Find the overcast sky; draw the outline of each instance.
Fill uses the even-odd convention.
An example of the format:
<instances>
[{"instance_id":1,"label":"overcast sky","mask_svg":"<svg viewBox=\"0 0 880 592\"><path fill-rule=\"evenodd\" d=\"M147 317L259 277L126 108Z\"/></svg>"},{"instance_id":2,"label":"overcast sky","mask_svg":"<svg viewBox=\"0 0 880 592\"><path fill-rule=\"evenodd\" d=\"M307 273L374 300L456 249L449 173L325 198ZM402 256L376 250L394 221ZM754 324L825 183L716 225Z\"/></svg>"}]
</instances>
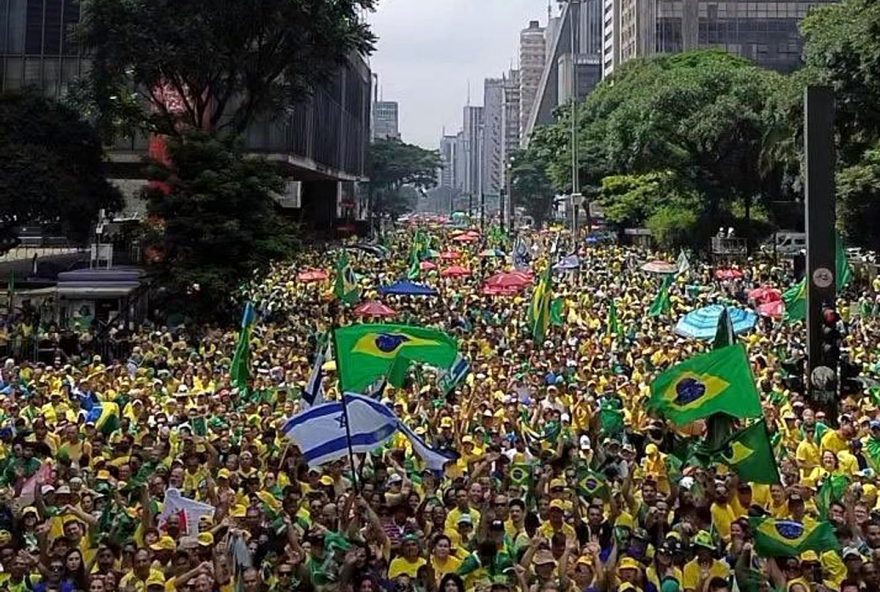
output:
<instances>
[{"instance_id":1,"label":"overcast sky","mask_svg":"<svg viewBox=\"0 0 880 592\"><path fill-rule=\"evenodd\" d=\"M470 80L472 105L483 105L483 79L489 77L499 77L516 63L520 30L527 27L529 20L539 20L545 26L547 15L547 0L380 0L378 10L369 17L373 28L379 38L377 50L371 59L372 71L378 74L382 99L399 101L401 133L404 141L436 149L444 126L448 134L455 133L462 127L462 107L466 104L468 84Z\"/></svg>"}]
</instances>

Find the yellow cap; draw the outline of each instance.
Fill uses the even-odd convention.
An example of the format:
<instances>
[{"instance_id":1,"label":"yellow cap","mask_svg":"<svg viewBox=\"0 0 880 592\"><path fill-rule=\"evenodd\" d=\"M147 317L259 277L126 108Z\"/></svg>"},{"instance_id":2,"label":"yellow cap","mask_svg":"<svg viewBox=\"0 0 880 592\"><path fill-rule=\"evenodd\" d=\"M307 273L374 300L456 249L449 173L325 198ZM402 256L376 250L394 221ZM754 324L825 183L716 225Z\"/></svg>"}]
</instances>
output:
<instances>
[{"instance_id":1,"label":"yellow cap","mask_svg":"<svg viewBox=\"0 0 880 592\"><path fill-rule=\"evenodd\" d=\"M641 570L641 564L635 559L631 557L627 556L621 559L618 564L618 571L628 569L632 569Z\"/></svg>"},{"instance_id":2,"label":"yellow cap","mask_svg":"<svg viewBox=\"0 0 880 592\"><path fill-rule=\"evenodd\" d=\"M209 532L203 532L198 535L197 539L200 546L213 546L214 542L214 536Z\"/></svg>"},{"instance_id":3,"label":"yellow cap","mask_svg":"<svg viewBox=\"0 0 880 592\"><path fill-rule=\"evenodd\" d=\"M555 509L564 510L565 508L564 503L560 500L556 499L551 501L549 507L551 509Z\"/></svg>"},{"instance_id":4,"label":"yellow cap","mask_svg":"<svg viewBox=\"0 0 880 592\"><path fill-rule=\"evenodd\" d=\"M160 586L164 588L167 581L161 571L155 570L151 570L150 574L146 581L146 587L155 586Z\"/></svg>"},{"instance_id":5,"label":"yellow cap","mask_svg":"<svg viewBox=\"0 0 880 592\"><path fill-rule=\"evenodd\" d=\"M633 518L630 514L626 512L622 512L617 518L614 525L616 527L624 527L628 528L632 530L634 526Z\"/></svg>"},{"instance_id":6,"label":"yellow cap","mask_svg":"<svg viewBox=\"0 0 880 592\"><path fill-rule=\"evenodd\" d=\"M176 548L176 543L173 538L167 535L163 535L165 536L160 537L156 542L150 545L150 549L154 551L174 551Z\"/></svg>"},{"instance_id":7,"label":"yellow cap","mask_svg":"<svg viewBox=\"0 0 880 592\"><path fill-rule=\"evenodd\" d=\"M222 468L218 471L217 478L220 479L229 479L231 475L231 472L226 468Z\"/></svg>"},{"instance_id":8,"label":"yellow cap","mask_svg":"<svg viewBox=\"0 0 880 592\"><path fill-rule=\"evenodd\" d=\"M333 486L334 482L332 478L328 475L324 475L319 479L319 483L324 486Z\"/></svg>"}]
</instances>

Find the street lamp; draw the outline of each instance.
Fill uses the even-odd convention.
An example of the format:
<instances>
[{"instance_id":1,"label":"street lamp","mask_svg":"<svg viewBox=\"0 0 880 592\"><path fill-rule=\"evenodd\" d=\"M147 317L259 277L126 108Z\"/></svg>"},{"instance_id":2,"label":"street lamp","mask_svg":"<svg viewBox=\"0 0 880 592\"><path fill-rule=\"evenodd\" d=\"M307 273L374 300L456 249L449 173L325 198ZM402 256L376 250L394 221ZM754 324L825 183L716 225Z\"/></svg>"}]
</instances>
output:
<instances>
[{"instance_id":1,"label":"street lamp","mask_svg":"<svg viewBox=\"0 0 880 592\"><path fill-rule=\"evenodd\" d=\"M575 248L577 251L578 237L578 209L584 198L580 193L579 183L577 141L577 31L579 22L580 0L569 0L569 16L571 60L572 71L571 76L571 151L572 155L571 168L571 181L572 187L571 196L572 218L572 231ZM578 18L575 14L575 6L577 6Z\"/></svg>"}]
</instances>

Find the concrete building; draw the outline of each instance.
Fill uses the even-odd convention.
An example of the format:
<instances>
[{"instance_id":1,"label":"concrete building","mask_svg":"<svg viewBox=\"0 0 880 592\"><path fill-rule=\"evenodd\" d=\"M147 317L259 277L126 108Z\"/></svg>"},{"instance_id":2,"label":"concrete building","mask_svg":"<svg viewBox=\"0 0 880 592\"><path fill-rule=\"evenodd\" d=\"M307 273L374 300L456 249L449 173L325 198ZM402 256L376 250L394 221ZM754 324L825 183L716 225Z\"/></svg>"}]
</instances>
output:
<instances>
[{"instance_id":1,"label":"concrete building","mask_svg":"<svg viewBox=\"0 0 880 592\"><path fill-rule=\"evenodd\" d=\"M455 188L456 170L458 155L460 148L457 135L444 135L440 141L439 149L442 167L438 175L438 186L443 187Z\"/></svg>"},{"instance_id":2,"label":"concrete building","mask_svg":"<svg viewBox=\"0 0 880 592\"><path fill-rule=\"evenodd\" d=\"M531 21L526 29L522 30L520 36L520 137L524 139L528 123L538 90L546 61L546 49L545 30L540 25L538 21Z\"/></svg>"},{"instance_id":3,"label":"concrete building","mask_svg":"<svg viewBox=\"0 0 880 592\"><path fill-rule=\"evenodd\" d=\"M372 108L373 129L372 130L372 139L400 139L399 126L399 107L397 102L393 101L382 101L374 100Z\"/></svg>"},{"instance_id":4,"label":"concrete building","mask_svg":"<svg viewBox=\"0 0 880 592\"><path fill-rule=\"evenodd\" d=\"M464 131L459 131L456 136L455 144L456 148L453 172L453 187L458 191L464 193L466 184L467 156L465 149L465 135Z\"/></svg>"},{"instance_id":5,"label":"concrete building","mask_svg":"<svg viewBox=\"0 0 880 592\"><path fill-rule=\"evenodd\" d=\"M365 220L366 213L356 183L365 180L366 153L370 137L371 91L372 74L363 56L352 54L327 85L314 89L308 99L293 104L281 115L254 122L244 135L245 146L251 151L280 163L291 181L285 194L279 197L279 204L320 228L329 228L343 215L348 219ZM74 33L80 18L80 0L0 0L0 92L34 88L49 96L60 97L75 80L87 73L90 63L77 44ZM111 174L127 196L127 210L142 214L143 203L137 204L134 195L144 184L143 157L147 154L150 138L141 136L121 141L108 150Z\"/></svg>"},{"instance_id":6,"label":"concrete building","mask_svg":"<svg viewBox=\"0 0 880 592\"><path fill-rule=\"evenodd\" d=\"M520 98L519 70L513 69L504 77L503 96L502 126L504 137L502 161L506 171L506 167L515 151L520 148L519 118L521 105Z\"/></svg>"},{"instance_id":7,"label":"concrete building","mask_svg":"<svg viewBox=\"0 0 880 592\"><path fill-rule=\"evenodd\" d=\"M477 204L482 191L483 145L483 123L484 111L482 106L466 106L463 110L463 131L464 139L463 150L464 156L463 193L472 196Z\"/></svg>"},{"instance_id":8,"label":"concrete building","mask_svg":"<svg viewBox=\"0 0 880 592\"><path fill-rule=\"evenodd\" d=\"M504 122L504 88L505 82L503 78L497 79L485 79L484 84L483 136L482 149L482 192L488 196L498 196L503 186L504 178L503 158L505 137Z\"/></svg>"},{"instance_id":9,"label":"concrete building","mask_svg":"<svg viewBox=\"0 0 880 592\"><path fill-rule=\"evenodd\" d=\"M604 0L603 25L604 29L603 64L603 75L611 74L617 66L631 59L659 54L675 53L700 48L719 48L748 59L763 67L787 73L800 66L803 43L798 27L811 8L840 1L836 0L743 1L693 0Z\"/></svg>"}]
</instances>

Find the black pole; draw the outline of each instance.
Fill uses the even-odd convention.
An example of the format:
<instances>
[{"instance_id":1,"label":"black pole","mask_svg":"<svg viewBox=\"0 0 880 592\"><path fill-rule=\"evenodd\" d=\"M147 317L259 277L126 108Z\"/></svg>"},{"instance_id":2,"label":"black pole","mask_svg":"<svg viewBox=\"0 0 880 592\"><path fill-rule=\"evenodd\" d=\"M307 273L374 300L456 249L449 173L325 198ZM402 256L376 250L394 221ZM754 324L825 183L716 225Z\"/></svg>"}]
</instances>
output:
<instances>
[{"instance_id":1,"label":"black pole","mask_svg":"<svg viewBox=\"0 0 880 592\"><path fill-rule=\"evenodd\" d=\"M337 374L339 382L339 388L341 399L346 432L346 437L354 489L357 494L360 494L360 481L357 475L357 468L355 464L354 454L352 444L350 424L345 394L342 384L342 378L341 369L339 366L339 350L337 342L336 333L338 326L334 325L332 329L333 349L337 362Z\"/></svg>"},{"instance_id":2,"label":"black pole","mask_svg":"<svg viewBox=\"0 0 880 592\"><path fill-rule=\"evenodd\" d=\"M805 127L804 140L806 160L805 207L806 245L806 314L810 395L816 406L825 410L827 419L836 425L837 419L837 373L839 352L834 348L824 348L826 340L823 307L835 308L836 290L835 198L834 101L833 91L830 87L810 86L805 91Z\"/></svg>"},{"instance_id":3,"label":"black pole","mask_svg":"<svg viewBox=\"0 0 880 592\"><path fill-rule=\"evenodd\" d=\"M484 230L485 206L485 193L481 192L480 197L480 227L481 231Z\"/></svg>"},{"instance_id":4,"label":"black pole","mask_svg":"<svg viewBox=\"0 0 880 592\"><path fill-rule=\"evenodd\" d=\"M499 205L499 211L500 225L502 232L505 230L505 191L503 188L500 190Z\"/></svg>"}]
</instances>

